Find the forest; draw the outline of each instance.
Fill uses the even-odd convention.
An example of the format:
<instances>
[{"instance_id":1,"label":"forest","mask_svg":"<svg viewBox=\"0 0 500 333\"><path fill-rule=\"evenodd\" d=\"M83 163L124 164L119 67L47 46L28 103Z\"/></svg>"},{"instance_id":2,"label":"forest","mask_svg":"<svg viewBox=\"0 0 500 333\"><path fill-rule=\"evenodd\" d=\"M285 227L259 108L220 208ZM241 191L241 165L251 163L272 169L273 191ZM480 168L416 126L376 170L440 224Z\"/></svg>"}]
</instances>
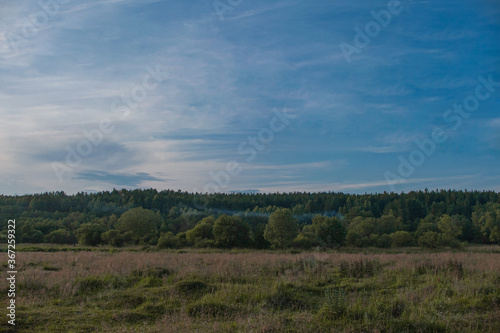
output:
<instances>
[{"instance_id":1,"label":"forest","mask_svg":"<svg viewBox=\"0 0 500 333\"><path fill-rule=\"evenodd\" d=\"M15 196L0 196L0 240L5 243L7 239L7 220L16 219L16 238L18 243L78 244L92 246L106 245L119 247L129 245L157 246L161 248L245 248L266 249L299 248L297 249L352 247L377 247L381 248L415 246L430 248L444 247L461 248L469 244L500 244L500 194L492 191L472 191L440 190L403 193L386 193L361 195L329 192L319 193L283 193L263 194L259 193L205 194L169 190L159 191L152 189L137 190L115 189L111 191L70 195L60 192Z\"/></svg>"}]
</instances>

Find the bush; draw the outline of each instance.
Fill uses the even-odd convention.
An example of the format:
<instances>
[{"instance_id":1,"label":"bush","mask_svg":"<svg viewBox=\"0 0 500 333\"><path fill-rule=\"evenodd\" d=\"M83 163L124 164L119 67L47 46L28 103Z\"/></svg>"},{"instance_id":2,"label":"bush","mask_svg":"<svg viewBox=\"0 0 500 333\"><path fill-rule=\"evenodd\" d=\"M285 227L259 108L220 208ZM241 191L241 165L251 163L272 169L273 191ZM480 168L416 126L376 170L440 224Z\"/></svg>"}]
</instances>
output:
<instances>
[{"instance_id":1,"label":"bush","mask_svg":"<svg viewBox=\"0 0 500 333\"><path fill-rule=\"evenodd\" d=\"M341 277L352 277L356 278L371 277L382 268L380 264L377 260L368 260L360 258L359 260L350 262L346 261L341 261L340 266L340 273Z\"/></svg>"},{"instance_id":2,"label":"bush","mask_svg":"<svg viewBox=\"0 0 500 333\"><path fill-rule=\"evenodd\" d=\"M345 314L347 310L347 303L346 294L344 289L333 289L335 290L326 289L324 296L324 301L322 306L317 315L321 318L325 318L331 320L338 318Z\"/></svg>"},{"instance_id":3,"label":"bush","mask_svg":"<svg viewBox=\"0 0 500 333\"><path fill-rule=\"evenodd\" d=\"M186 232L186 237L187 241L191 244L195 244L201 242L205 240L210 240L214 239L213 230L214 222L215 222L214 218L211 216L205 218L192 229Z\"/></svg>"},{"instance_id":4,"label":"bush","mask_svg":"<svg viewBox=\"0 0 500 333\"><path fill-rule=\"evenodd\" d=\"M86 223L81 226L77 231L77 237L80 244L85 245L96 246L102 242L102 235L105 231L105 228L101 224L95 223Z\"/></svg>"},{"instance_id":5,"label":"bush","mask_svg":"<svg viewBox=\"0 0 500 333\"><path fill-rule=\"evenodd\" d=\"M193 245L193 247L198 248L212 248L216 246L216 244L214 240L208 239L201 239Z\"/></svg>"},{"instance_id":6,"label":"bush","mask_svg":"<svg viewBox=\"0 0 500 333\"><path fill-rule=\"evenodd\" d=\"M160 237L157 244L158 248L163 249L169 248L173 249L175 248L179 248L181 244L178 238L171 232L167 232Z\"/></svg>"},{"instance_id":7,"label":"bush","mask_svg":"<svg viewBox=\"0 0 500 333\"><path fill-rule=\"evenodd\" d=\"M366 246L369 244L369 239L365 237L359 233L355 231L350 230L347 234L346 239L346 243L351 246L357 247L361 247Z\"/></svg>"},{"instance_id":8,"label":"bush","mask_svg":"<svg viewBox=\"0 0 500 333\"><path fill-rule=\"evenodd\" d=\"M307 237L303 234L301 233L293 240L292 245L294 248L309 249L312 247L312 241Z\"/></svg>"},{"instance_id":9,"label":"bush","mask_svg":"<svg viewBox=\"0 0 500 333\"><path fill-rule=\"evenodd\" d=\"M132 232L132 238L135 244L146 244L153 245L149 243L151 242L156 245L156 241L153 241L156 236L157 226L161 226L162 222L161 215L155 213L150 210L138 207L132 209L121 215L117 223L116 228L123 233Z\"/></svg>"},{"instance_id":10,"label":"bush","mask_svg":"<svg viewBox=\"0 0 500 333\"><path fill-rule=\"evenodd\" d=\"M385 234L380 235L376 234L372 234L370 237L370 239L373 245L380 248L387 248L391 247L392 241L391 237L389 235Z\"/></svg>"},{"instance_id":11,"label":"bush","mask_svg":"<svg viewBox=\"0 0 500 333\"><path fill-rule=\"evenodd\" d=\"M250 243L250 227L245 223L239 217L235 216L221 215L215 222L213 229L213 233L217 246L225 248L240 247L247 247Z\"/></svg>"},{"instance_id":12,"label":"bush","mask_svg":"<svg viewBox=\"0 0 500 333\"><path fill-rule=\"evenodd\" d=\"M392 246L397 247L404 247L411 246L413 243L413 238L412 234L406 231L397 231L391 234L390 235L390 236L392 240Z\"/></svg>"},{"instance_id":13,"label":"bush","mask_svg":"<svg viewBox=\"0 0 500 333\"><path fill-rule=\"evenodd\" d=\"M439 234L433 231L427 231L418 239L418 243L421 247L430 248L437 248L440 244L440 239Z\"/></svg>"},{"instance_id":14,"label":"bush","mask_svg":"<svg viewBox=\"0 0 500 333\"><path fill-rule=\"evenodd\" d=\"M103 233L101 236L103 243L111 245L111 246L120 247L123 245L124 241L123 237L119 231L117 230L110 230L108 231Z\"/></svg>"},{"instance_id":15,"label":"bush","mask_svg":"<svg viewBox=\"0 0 500 333\"><path fill-rule=\"evenodd\" d=\"M76 243L76 238L67 230L63 229L59 229L54 231L53 231L44 237L44 239L45 243L64 244L72 244Z\"/></svg>"},{"instance_id":16,"label":"bush","mask_svg":"<svg viewBox=\"0 0 500 333\"><path fill-rule=\"evenodd\" d=\"M307 232L313 234L317 244L323 247L338 247L344 243L347 232L345 228L340 221L340 220L334 217L330 217L319 215L315 215L312 220L312 224L307 228Z\"/></svg>"}]
</instances>

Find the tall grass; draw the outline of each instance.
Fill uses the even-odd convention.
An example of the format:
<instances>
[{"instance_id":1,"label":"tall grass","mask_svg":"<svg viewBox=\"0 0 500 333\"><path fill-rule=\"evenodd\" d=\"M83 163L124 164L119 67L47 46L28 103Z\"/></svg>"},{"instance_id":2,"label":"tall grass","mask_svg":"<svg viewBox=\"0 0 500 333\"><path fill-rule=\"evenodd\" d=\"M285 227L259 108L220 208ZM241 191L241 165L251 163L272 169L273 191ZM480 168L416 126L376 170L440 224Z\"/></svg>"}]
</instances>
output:
<instances>
[{"instance_id":1,"label":"tall grass","mask_svg":"<svg viewBox=\"0 0 500 333\"><path fill-rule=\"evenodd\" d=\"M500 332L500 253L451 252L433 253L287 253L250 251L234 252L179 253L175 252L19 252L18 257L17 305L18 332L229 332L451 332ZM5 280L0 280L0 289L6 295L7 285Z\"/></svg>"}]
</instances>

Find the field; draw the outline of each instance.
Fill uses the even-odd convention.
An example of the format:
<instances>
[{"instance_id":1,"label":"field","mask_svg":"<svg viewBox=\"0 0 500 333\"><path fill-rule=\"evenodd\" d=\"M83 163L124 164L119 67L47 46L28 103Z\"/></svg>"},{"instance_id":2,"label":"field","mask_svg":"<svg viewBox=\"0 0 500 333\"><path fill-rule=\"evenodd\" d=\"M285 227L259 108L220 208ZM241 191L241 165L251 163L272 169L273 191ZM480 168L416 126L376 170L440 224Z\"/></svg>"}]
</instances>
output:
<instances>
[{"instance_id":1,"label":"field","mask_svg":"<svg viewBox=\"0 0 500 333\"><path fill-rule=\"evenodd\" d=\"M133 251L127 250L75 251L39 252L18 251L18 266L16 327L18 332L500 332L500 246L467 248L462 251L421 252L417 249L379 251L369 250L363 253L329 252L215 251ZM1 279L0 286L3 294L7 294L7 280ZM9 332L4 319L0 331Z\"/></svg>"}]
</instances>

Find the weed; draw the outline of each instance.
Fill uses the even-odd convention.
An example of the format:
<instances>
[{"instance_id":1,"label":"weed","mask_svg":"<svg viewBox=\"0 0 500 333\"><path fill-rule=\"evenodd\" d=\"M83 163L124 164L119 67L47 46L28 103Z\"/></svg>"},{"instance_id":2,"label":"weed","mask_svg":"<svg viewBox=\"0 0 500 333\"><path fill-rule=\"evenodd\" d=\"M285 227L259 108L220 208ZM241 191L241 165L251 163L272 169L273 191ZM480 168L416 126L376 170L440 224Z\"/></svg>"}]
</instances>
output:
<instances>
[{"instance_id":1,"label":"weed","mask_svg":"<svg viewBox=\"0 0 500 333\"><path fill-rule=\"evenodd\" d=\"M381 268L381 266L378 260L369 260L361 258L358 260L350 262L346 261L342 261L340 264L340 277L353 277L359 279L359 278L370 277L374 276Z\"/></svg>"}]
</instances>

